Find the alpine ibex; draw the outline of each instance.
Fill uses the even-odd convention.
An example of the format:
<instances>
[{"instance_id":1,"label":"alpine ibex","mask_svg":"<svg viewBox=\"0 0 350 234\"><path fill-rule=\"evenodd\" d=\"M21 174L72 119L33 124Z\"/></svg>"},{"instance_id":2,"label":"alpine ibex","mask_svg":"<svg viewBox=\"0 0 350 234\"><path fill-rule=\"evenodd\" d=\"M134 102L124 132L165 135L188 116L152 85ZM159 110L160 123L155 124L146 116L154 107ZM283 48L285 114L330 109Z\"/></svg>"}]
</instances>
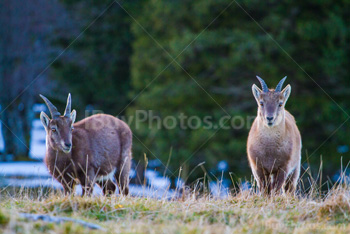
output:
<instances>
[{"instance_id":1,"label":"alpine ibex","mask_svg":"<svg viewBox=\"0 0 350 234\"><path fill-rule=\"evenodd\" d=\"M283 185L284 191L294 193L296 188L300 172L301 150L301 136L294 118L289 112L285 110L285 105L291 92L291 86L287 85L282 91L282 87L286 77L281 80L275 89L269 89L264 80L257 76L262 86L262 91L253 83L252 91L258 105L258 111L257 116L254 121L248 136L247 148L248 158L254 177L257 182L260 191L270 194L273 191L279 193Z\"/></svg>"},{"instance_id":2,"label":"alpine ibex","mask_svg":"<svg viewBox=\"0 0 350 234\"><path fill-rule=\"evenodd\" d=\"M41 95L40 96L45 102L51 114L52 120L42 111L40 117L46 131L46 151L45 162L51 175L59 181L62 185L66 194L71 192L75 184L79 181L83 189L83 195L91 193L95 182L102 188L105 194L113 194L116 189L116 185L112 180L113 177L117 183L120 192L127 196L129 189L129 174L131 163L132 132L126 123L113 116L104 114L93 115L75 123L76 115L76 110L71 111L71 96L69 93L65 111L63 116L58 112L56 107L45 97Z\"/></svg>"}]
</instances>

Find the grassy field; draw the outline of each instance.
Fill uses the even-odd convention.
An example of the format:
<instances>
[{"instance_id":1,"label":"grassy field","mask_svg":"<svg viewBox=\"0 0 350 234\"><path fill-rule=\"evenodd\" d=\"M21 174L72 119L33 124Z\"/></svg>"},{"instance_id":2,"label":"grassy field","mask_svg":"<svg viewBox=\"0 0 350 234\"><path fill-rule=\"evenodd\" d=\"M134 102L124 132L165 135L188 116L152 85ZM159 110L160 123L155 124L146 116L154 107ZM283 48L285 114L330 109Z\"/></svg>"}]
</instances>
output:
<instances>
[{"instance_id":1,"label":"grassy field","mask_svg":"<svg viewBox=\"0 0 350 234\"><path fill-rule=\"evenodd\" d=\"M321 197L312 192L294 197L286 195L270 197L263 197L251 191L238 192L224 199L216 199L204 195L200 196L193 192L182 198L174 200L113 196L109 197L92 197L64 196L59 192L52 192L27 190L15 191L9 189L1 191L0 225L2 233L133 233L350 233L350 187L338 186L333 187L327 194ZM68 217L99 225L103 229L95 230L74 222L53 223L42 221L33 221L21 217L21 213L44 214L52 216Z\"/></svg>"}]
</instances>

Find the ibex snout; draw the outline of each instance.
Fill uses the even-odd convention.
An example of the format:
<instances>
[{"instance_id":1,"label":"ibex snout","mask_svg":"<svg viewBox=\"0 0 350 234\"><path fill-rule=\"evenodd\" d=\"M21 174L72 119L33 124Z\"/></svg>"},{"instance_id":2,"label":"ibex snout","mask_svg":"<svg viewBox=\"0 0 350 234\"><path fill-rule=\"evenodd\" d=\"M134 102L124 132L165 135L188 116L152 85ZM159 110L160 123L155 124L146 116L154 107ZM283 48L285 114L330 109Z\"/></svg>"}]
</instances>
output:
<instances>
[{"instance_id":1,"label":"ibex snout","mask_svg":"<svg viewBox=\"0 0 350 234\"><path fill-rule=\"evenodd\" d=\"M61 140L61 148L64 153L70 153L70 152L72 148L72 143L68 141L65 141Z\"/></svg>"},{"instance_id":2,"label":"ibex snout","mask_svg":"<svg viewBox=\"0 0 350 234\"><path fill-rule=\"evenodd\" d=\"M272 126L273 125L273 121L274 117L271 117L270 116L266 117L266 118L268 126Z\"/></svg>"},{"instance_id":3,"label":"ibex snout","mask_svg":"<svg viewBox=\"0 0 350 234\"><path fill-rule=\"evenodd\" d=\"M69 153L71 151L72 147L72 143L66 143L68 142L62 144L62 148L65 153Z\"/></svg>"}]
</instances>

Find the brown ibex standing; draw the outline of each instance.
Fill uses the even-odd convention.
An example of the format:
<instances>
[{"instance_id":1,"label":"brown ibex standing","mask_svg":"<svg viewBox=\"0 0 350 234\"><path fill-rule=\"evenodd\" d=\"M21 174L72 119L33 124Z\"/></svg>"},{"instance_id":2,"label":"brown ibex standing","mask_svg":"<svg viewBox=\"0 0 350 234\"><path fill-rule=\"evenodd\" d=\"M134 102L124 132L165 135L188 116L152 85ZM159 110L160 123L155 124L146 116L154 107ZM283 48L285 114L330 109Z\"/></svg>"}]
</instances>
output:
<instances>
[{"instance_id":1,"label":"brown ibex standing","mask_svg":"<svg viewBox=\"0 0 350 234\"><path fill-rule=\"evenodd\" d=\"M255 84L252 87L253 94L258 104L258 111L257 116L254 121L248 136L247 148L248 158L254 177L257 182L260 191L270 194L272 191L279 192L283 186L284 191L294 193L300 173L301 149L301 137L293 116L284 108L291 92L291 86L289 85L282 90L282 87L286 77L281 80L275 89L269 89L264 80L257 76L262 86L262 90L258 88Z\"/></svg>"},{"instance_id":2,"label":"brown ibex standing","mask_svg":"<svg viewBox=\"0 0 350 234\"><path fill-rule=\"evenodd\" d=\"M121 193L127 195L129 191L129 174L131 163L132 132L127 124L117 118L110 115L102 114L94 115L75 123L76 115L76 110L71 111L71 96L69 93L65 111L63 116L58 112L56 107L45 97L41 95L40 96L45 102L51 114L52 120L42 111L40 117L46 131L46 151L45 162L51 175L59 181L62 185L66 194L71 192L76 182L79 181L83 189L83 195L91 193L95 183L99 184L105 194L112 194L116 191L116 186L112 180L114 176Z\"/></svg>"}]
</instances>

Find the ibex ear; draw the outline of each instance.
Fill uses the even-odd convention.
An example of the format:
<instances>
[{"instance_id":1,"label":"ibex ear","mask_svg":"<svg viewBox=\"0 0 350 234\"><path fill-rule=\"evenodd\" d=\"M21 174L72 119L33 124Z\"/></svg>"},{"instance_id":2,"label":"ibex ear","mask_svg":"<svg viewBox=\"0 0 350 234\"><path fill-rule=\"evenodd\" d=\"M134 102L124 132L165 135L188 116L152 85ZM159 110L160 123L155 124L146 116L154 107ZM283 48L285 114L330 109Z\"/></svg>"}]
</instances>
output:
<instances>
[{"instance_id":1,"label":"ibex ear","mask_svg":"<svg viewBox=\"0 0 350 234\"><path fill-rule=\"evenodd\" d=\"M75 122L76 118L76 110L73 110L70 115L71 116L72 124Z\"/></svg>"},{"instance_id":2,"label":"ibex ear","mask_svg":"<svg viewBox=\"0 0 350 234\"><path fill-rule=\"evenodd\" d=\"M46 129L47 129L50 121L49 117L42 111L40 115L40 117L41 121L45 128Z\"/></svg>"},{"instance_id":3,"label":"ibex ear","mask_svg":"<svg viewBox=\"0 0 350 234\"><path fill-rule=\"evenodd\" d=\"M291 86L289 84L282 90L281 94L282 93L284 97L284 102L288 102L287 101L291 93Z\"/></svg>"},{"instance_id":4,"label":"ibex ear","mask_svg":"<svg viewBox=\"0 0 350 234\"><path fill-rule=\"evenodd\" d=\"M258 88L255 84L253 84L252 89L253 94L257 102L258 104L259 102L260 95L262 92L262 90Z\"/></svg>"}]
</instances>

